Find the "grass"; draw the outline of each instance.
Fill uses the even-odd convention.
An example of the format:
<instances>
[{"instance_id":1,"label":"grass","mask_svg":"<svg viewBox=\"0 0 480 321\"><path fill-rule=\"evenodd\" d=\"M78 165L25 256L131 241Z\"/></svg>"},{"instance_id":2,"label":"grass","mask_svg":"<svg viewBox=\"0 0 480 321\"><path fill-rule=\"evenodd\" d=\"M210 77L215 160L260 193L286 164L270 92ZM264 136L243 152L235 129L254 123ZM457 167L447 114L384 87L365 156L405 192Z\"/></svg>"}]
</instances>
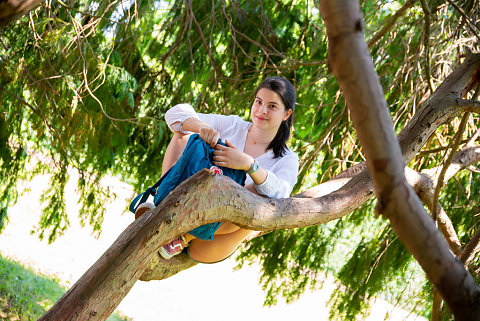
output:
<instances>
[{"instance_id":1,"label":"grass","mask_svg":"<svg viewBox=\"0 0 480 321\"><path fill-rule=\"evenodd\" d=\"M17 321L37 320L68 290L59 284L59 280L53 277L34 272L31 268L26 267L12 260L0 256L0 320ZM116 312L107 319L109 321L129 321L133 320L124 316Z\"/></svg>"}]
</instances>

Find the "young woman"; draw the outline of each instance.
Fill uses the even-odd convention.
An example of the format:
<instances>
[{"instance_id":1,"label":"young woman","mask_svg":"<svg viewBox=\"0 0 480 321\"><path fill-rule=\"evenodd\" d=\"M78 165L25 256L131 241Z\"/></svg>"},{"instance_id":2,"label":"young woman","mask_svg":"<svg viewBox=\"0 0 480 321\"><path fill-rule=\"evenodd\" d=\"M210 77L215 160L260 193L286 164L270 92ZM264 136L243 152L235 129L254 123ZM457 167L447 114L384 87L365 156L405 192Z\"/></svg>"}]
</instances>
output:
<instances>
[{"instance_id":1,"label":"young woman","mask_svg":"<svg viewBox=\"0 0 480 321\"><path fill-rule=\"evenodd\" d=\"M286 143L290 135L296 96L294 88L288 80L280 77L271 77L263 81L256 90L253 104L250 111L251 122L244 121L240 117L198 113L188 104L177 105L166 112L165 119L169 127L175 133L167 148L162 167L162 175L179 159L187 143L189 134L196 133L214 149L213 165L243 170L248 173L245 187L253 192L267 197L278 198L289 197L297 178L298 166L298 156L286 147ZM186 247L188 255L193 259L202 263L215 263L230 256L252 231L241 228L231 223L225 222L217 224L211 232L210 240L199 239L199 233L206 232L194 230L174 240L160 249L162 256L167 259L177 255ZM216 143L219 138L225 141L227 147ZM146 207L139 207L137 211L146 211Z\"/></svg>"}]
</instances>

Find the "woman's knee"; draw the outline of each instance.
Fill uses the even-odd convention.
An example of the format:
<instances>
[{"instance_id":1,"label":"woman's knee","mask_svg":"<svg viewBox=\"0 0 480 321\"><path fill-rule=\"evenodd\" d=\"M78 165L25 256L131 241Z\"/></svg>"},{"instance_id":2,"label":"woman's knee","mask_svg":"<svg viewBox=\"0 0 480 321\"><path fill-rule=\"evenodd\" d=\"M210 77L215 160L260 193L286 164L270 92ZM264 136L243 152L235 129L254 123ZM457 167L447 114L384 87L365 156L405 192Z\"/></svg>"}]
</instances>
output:
<instances>
[{"instance_id":1,"label":"woman's knee","mask_svg":"<svg viewBox=\"0 0 480 321\"><path fill-rule=\"evenodd\" d=\"M215 235L225 234L229 234L238 231L240 228L234 224L229 222L223 222L220 226L215 233Z\"/></svg>"},{"instance_id":2,"label":"woman's knee","mask_svg":"<svg viewBox=\"0 0 480 321\"><path fill-rule=\"evenodd\" d=\"M174 132L173 136L168 145L165 154L163 161L162 170L162 175L168 171L178 160L181 156L187 144L190 135L182 134L184 133Z\"/></svg>"}]
</instances>

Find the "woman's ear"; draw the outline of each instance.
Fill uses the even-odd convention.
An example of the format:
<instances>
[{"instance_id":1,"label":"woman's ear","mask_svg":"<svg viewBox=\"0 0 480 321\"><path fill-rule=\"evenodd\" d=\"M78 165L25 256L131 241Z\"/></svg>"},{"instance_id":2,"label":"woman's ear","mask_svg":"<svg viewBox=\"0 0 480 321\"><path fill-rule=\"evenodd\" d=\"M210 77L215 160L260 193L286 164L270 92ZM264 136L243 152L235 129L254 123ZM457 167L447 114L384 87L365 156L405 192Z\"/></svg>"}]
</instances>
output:
<instances>
[{"instance_id":1,"label":"woman's ear","mask_svg":"<svg viewBox=\"0 0 480 321\"><path fill-rule=\"evenodd\" d=\"M285 113L285 116L283 117L283 121L285 121L289 118L292 113L292 109L288 109Z\"/></svg>"}]
</instances>

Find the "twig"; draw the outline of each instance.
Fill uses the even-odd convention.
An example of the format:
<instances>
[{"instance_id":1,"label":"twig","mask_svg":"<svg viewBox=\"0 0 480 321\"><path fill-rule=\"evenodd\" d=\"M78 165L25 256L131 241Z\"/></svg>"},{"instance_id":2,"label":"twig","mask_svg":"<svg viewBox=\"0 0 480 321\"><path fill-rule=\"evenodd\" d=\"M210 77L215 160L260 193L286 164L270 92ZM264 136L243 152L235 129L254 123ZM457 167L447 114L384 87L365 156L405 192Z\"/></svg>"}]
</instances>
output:
<instances>
[{"instance_id":1,"label":"twig","mask_svg":"<svg viewBox=\"0 0 480 321\"><path fill-rule=\"evenodd\" d=\"M405 2L405 3L385 24L381 30L376 34L373 37L368 43L369 48L376 44L376 42L382 38L393 26L396 22L406 11L409 8L413 5L413 0L409 0Z\"/></svg>"},{"instance_id":2,"label":"twig","mask_svg":"<svg viewBox=\"0 0 480 321\"><path fill-rule=\"evenodd\" d=\"M460 256L460 260L468 267L471 263L473 259L480 250L479 244L480 242L480 229L477 229L477 230L472 238L465 247L463 251Z\"/></svg>"},{"instance_id":3,"label":"twig","mask_svg":"<svg viewBox=\"0 0 480 321\"><path fill-rule=\"evenodd\" d=\"M451 0L447 0L454 8L455 10L459 12L462 17L464 18L473 34L477 37L478 41L480 41L480 35L476 32L475 28L470 19L460 7Z\"/></svg>"},{"instance_id":4,"label":"twig","mask_svg":"<svg viewBox=\"0 0 480 321\"><path fill-rule=\"evenodd\" d=\"M13 93L9 91L3 86L0 83L0 89L1 89L7 93L14 97L18 100L23 104L32 110L34 114L36 114L41 118L47 129L55 135L59 141L62 141L62 138L56 128L48 122L47 118L42 114L40 110L20 97ZM62 145L61 150L67 155ZM53 145L54 140L53 136L52 138L51 136L52 143ZM51 158L55 161L54 157Z\"/></svg>"},{"instance_id":5,"label":"twig","mask_svg":"<svg viewBox=\"0 0 480 321\"><path fill-rule=\"evenodd\" d=\"M433 298L432 311L430 321L440 321L442 316L443 300L440 294L436 288L434 288L433 291Z\"/></svg>"},{"instance_id":6,"label":"twig","mask_svg":"<svg viewBox=\"0 0 480 321\"><path fill-rule=\"evenodd\" d=\"M466 143L465 147L472 147L477 138L480 136L480 128L478 128L474 134L472 136ZM480 82L477 86L476 91L473 97L476 99L480 93Z\"/></svg>"},{"instance_id":7,"label":"twig","mask_svg":"<svg viewBox=\"0 0 480 321\"><path fill-rule=\"evenodd\" d=\"M104 17L104 15L100 16L96 15L83 11L80 10L74 7L68 5L62 1L60 0L58 0L58 3L64 7L68 9L72 10L83 15L88 16L94 18L102 19L110 22L116 24L125 25L127 24L117 21L107 18Z\"/></svg>"},{"instance_id":8,"label":"twig","mask_svg":"<svg viewBox=\"0 0 480 321\"><path fill-rule=\"evenodd\" d=\"M6 51L8 51L8 48L3 41L1 37L0 38L0 42Z\"/></svg>"},{"instance_id":9,"label":"twig","mask_svg":"<svg viewBox=\"0 0 480 321\"><path fill-rule=\"evenodd\" d=\"M215 62L211 53L211 49L206 42L202 29L195 16L193 12L192 5L192 1L190 1L188 5L189 14L200 36L201 41L206 51L212 65L214 69L214 76L215 82L218 86L218 77L220 76L224 79L223 74Z\"/></svg>"},{"instance_id":10,"label":"twig","mask_svg":"<svg viewBox=\"0 0 480 321\"><path fill-rule=\"evenodd\" d=\"M183 16L183 22L181 26L180 25L180 30L177 36L177 39L167 52L160 60L162 64L162 69L165 62L180 44L182 40L183 34L185 33L185 29L187 25L187 20L188 14L186 10L185 9L185 13Z\"/></svg>"},{"instance_id":11,"label":"twig","mask_svg":"<svg viewBox=\"0 0 480 321\"><path fill-rule=\"evenodd\" d=\"M426 1L427 0L421 0L422 7L425 16L424 35L425 58L426 69L425 71L427 83L431 94L432 92L433 94L433 85L431 77L430 58L430 25L431 23L430 18L431 12Z\"/></svg>"},{"instance_id":12,"label":"twig","mask_svg":"<svg viewBox=\"0 0 480 321\"><path fill-rule=\"evenodd\" d=\"M455 135L453 139L450 143L451 147L451 151L444 163L441 171L439 177L438 175L437 183L435 188L433 201L432 208L432 214L434 221L437 221L437 204L440 190L444 184L444 180L445 174L452 161L455 154L460 144L461 138L465 129L470 113L466 112L463 116L461 122Z\"/></svg>"},{"instance_id":13,"label":"twig","mask_svg":"<svg viewBox=\"0 0 480 321\"><path fill-rule=\"evenodd\" d=\"M474 165L469 166L471 167L467 167L468 170L475 173L479 173L480 175L480 169L479 169Z\"/></svg>"},{"instance_id":14,"label":"twig","mask_svg":"<svg viewBox=\"0 0 480 321\"><path fill-rule=\"evenodd\" d=\"M247 59L248 58L251 62L255 62L254 58L248 54L240 44L238 41L236 37L236 33L238 32L234 27L231 19L226 12L226 6L225 1L222 1L222 5L223 13L229 24L229 25L234 43L236 45L239 47ZM267 52L263 49L265 48L259 48L265 53ZM236 67L238 71L238 61Z\"/></svg>"},{"instance_id":15,"label":"twig","mask_svg":"<svg viewBox=\"0 0 480 321\"><path fill-rule=\"evenodd\" d=\"M186 9L186 11L188 15L188 23L187 42L188 42L190 55L191 65L192 78L194 82L196 82L195 71L195 67L194 69L195 64L193 54L193 49L190 37L192 23L192 19L190 13L188 9Z\"/></svg>"},{"instance_id":16,"label":"twig","mask_svg":"<svg viewBox=\"0 0 480 321\"><path fill-rule=\"evenodd\" d=\"M328 138L332 132L332 130L326 130L322 136L309 145L317 146L307 157L303 159L300 165L299 173L300 173L299 177L303 177L300 182L301 183L305 177L305 174L310 168L313 164L315 159L318 154L322 149ZM345 109L344 112L340 113L332 122L329 127L329 129L334 128L345 114L347 109Z\"/></svg>"},{"instance_id":17,"label":"twig","mask_svg":"<svg viewBox=\"0 0 480 321\"><path fill-rule=\"evenodd\" d=\"M449 146L441 146L441 147L429 149L428 150L424 150L420 151L417 155L417 157L419 157L430 154L435 153L442 151L443 151L449 148ZM466 139L462 139L460 143L461 144L467 143L469 141Z\"/></svg>"}]
</instances>

